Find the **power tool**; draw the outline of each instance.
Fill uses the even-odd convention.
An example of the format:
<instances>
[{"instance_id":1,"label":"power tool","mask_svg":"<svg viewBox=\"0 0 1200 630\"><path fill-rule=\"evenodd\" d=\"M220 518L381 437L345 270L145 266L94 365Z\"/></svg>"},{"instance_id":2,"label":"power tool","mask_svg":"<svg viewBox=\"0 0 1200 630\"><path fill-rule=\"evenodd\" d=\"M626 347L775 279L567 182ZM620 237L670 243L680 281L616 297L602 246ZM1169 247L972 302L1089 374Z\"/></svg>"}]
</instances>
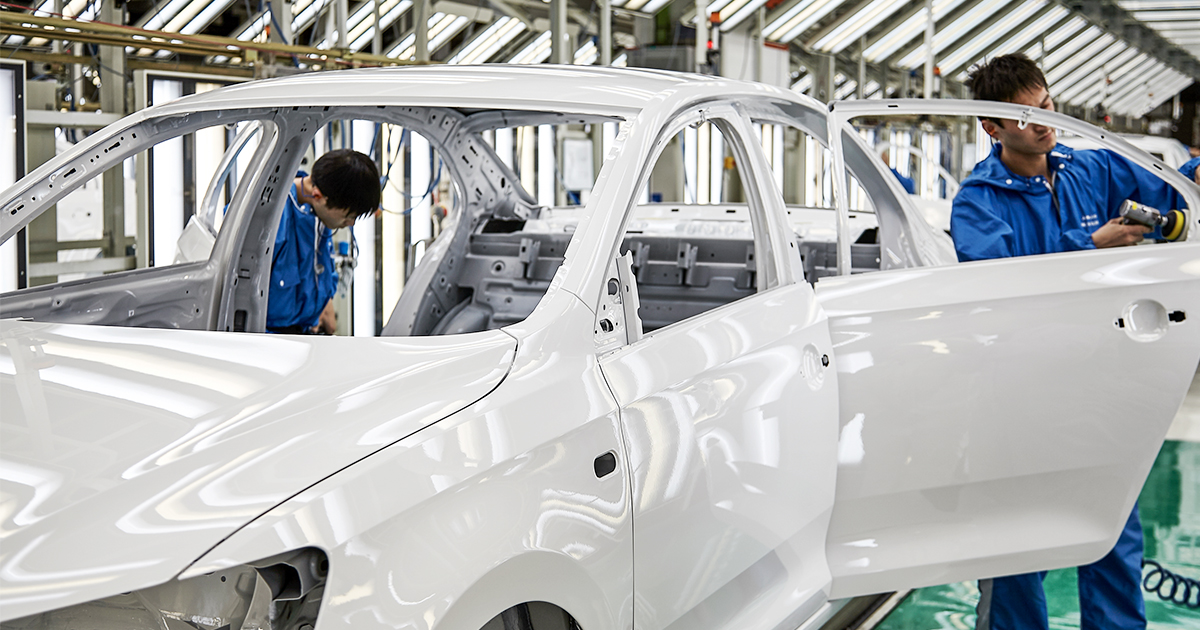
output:
<instances>
[{"instance_id":1,"label":"power tool","mask_svg":"<svg viewBox=\"0 0 1200 630\"><path fill-rule=\"evenodd\" d=\"M1188 222L1186 214L1180 210L1173 210L1163 213L1156 209L1130 200L1125 200L1120 207L1119 213L1124 224L1140 224L1152 229L1161 227L1162 236L1165 240L1174 241L1185 238L1188 231Z\"/></svg>"}]
</instances>

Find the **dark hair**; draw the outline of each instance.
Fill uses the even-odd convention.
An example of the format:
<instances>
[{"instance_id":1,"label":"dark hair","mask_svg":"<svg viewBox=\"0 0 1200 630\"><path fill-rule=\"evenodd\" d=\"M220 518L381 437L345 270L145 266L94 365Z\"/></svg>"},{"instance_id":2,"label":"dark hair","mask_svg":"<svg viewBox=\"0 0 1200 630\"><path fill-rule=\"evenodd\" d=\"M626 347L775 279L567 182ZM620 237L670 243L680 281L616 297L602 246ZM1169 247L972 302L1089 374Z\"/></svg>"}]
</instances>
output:
<instances>
[{"instance_id":1,"label":"dark hair","mask_svg":"<svg viewBox=\"0 0 1200 630\"><path fill-rule=\"evenodd\" d=\"M326 152L315 162L311 176L314 184L327 199L327 207L346 210L357 219L372 213L379 207L381 197L379 172L374 162L367 156L359 152L348 149L340 149Z\"/></svg>"},{"instance_id":2,"label":"dark hair","mask_svg":"<svg viewBox=\"0 0 1200 630\"><path fill-rule=\"evenodd\" d=\"M967 85L971 91L974 99L991 101L1010 102L1022 91L1039 87L1048 88L1044 75L1035 63L1022 53L1014 53L997 57L974 68L968 76Z\"/></svg>"}]
</instances>

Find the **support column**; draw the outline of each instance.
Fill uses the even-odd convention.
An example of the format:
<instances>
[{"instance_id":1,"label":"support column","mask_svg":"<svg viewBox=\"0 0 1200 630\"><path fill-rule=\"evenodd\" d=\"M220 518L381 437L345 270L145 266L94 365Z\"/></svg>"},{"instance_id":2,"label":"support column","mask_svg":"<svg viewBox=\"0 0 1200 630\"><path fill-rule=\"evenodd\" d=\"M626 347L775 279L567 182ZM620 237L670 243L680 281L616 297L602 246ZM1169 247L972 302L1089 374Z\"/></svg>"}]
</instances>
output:
<instances>
[{"instance_id":1,"label":"support column","mask_svg":"<svg viewBox=\"0 0 1200 630\"><path fill-rule=\"evenodd\" d=\"M428 37L428 22L430 15L430 7L429 0L416 0L414 10L415 53L413 58L417 61L427 62L430 61L430 55Z\"/></svg>"},{"instance_id":2,"label":"support column","mask_svg":"<svg viewBox=\"0 0 1200 630\"><path fill-rule=\"evenodd\" d=\"M569 47L569 34L567 28L567 5L566 0L550 0L551 52L551 63L558 64L572 64L573 51Z\"/></svg>"},{"instance_id":3,"label":"support column","mask_svg":"<svg viewBox=\"0 0 1200 630\"><path fill-rule=\"evenodd\" d=\"M381 0L374 0L373 4L374 24L372 46L372 55L382 55L382 47Z\"/></svg>"},{"instance_id":4,"label":"support column","mask_svg":"<svg viewBox=\"0 0 1200 630\"><path fill-rule=\"evenodd\" d=\"M858 64L857 98L862 101L866 95L865 91L866 75L865 48L866 50L866 38L860 36L860 46Z\"/></svg>"},{"instance_id":5,"label":"support column","mask_svg":"<svg viewBox=\"0 0 1200 630\"><path fill-rule=\"evenodd\" d=\"M695 35L694 58L694 66L693 71L697 73L703 73L707 62L708 22L707 8L708 4L708 0L695 0Z\"/></svg>"},{"instance_id":6,"label":"support column","mask_svg":"<svg viewBox=\"0 0 1200 630\"><path fill-rule=\"evenodd\" d=\"M834 97L835 75L835 60L832 54L818 54L815 55L818 62L815 70L813 92L815 98L820 101L826 103L832 101Z\"/></svg>"},{"instance_id":7,"label":"support column","mask_svg":"<svg viewBox=\"0 0 1200 630\"><path fill-rule=\"evenodd\" d=\"M765 5L757 10L754 28L751 39L755 52L755 81L762 82L764 78L764 60L763 56L764 48L762 38L762 33L765 27L766 13Z\"/></svg>"},{"instance_id":8,"label":"support column","mask_svg":"<svg viewBox=\"0 0 1200 630\"><path fill-rule=\"evenodd\" d=\"M289 44L293 43L292 23L293 17L291 9L291 3L287 0L268 0L269 7L273 20L271 23L271 41Z\"/></svg>"},{"instance_id":9,"label":"support column","mask_svg":"<svg viewBox=\"0 0 1200 630\"><path fill-rule=\"evenodd\" d=\"M600 47L599 58L600 65L609 67L612 63L612 51L613 45L611 0L598 0L599 22L599 43Z\"/></svg>"},{"instance_id":10,"label":"support column","mask_svg":"<svg viewBox=\"0 0 1200 630\"><path fill-rule=\"evenodd\" d=\"M103 176L104 246L104 257L125 257L124 173L121 167L109 169ZM122 46L100 46L101 111L124 116L127 112L125 94L126 89L125 52ZM101 3L101 21L111 24L125 24L122 7L115 6L115 2ZM138 243L139 247L145 248L146 244Z\"/></svg>"},{"instance_id":11,"label":"support column","mask_svg":"<svg viewBox=\"0 0 1200 630\"><path fill-rule=\"evenodd\" d=\"M348 0L334 0L334 12L336 24L336 28L338 35L336 43L336 47L340 49L347 49L348 11Z\"/></svg>"},{"instance_id":12,"label":"support column","mask_svg":"<svg viewBox=\"0 0 1200 630\"><path fill-rule=\"evenodd\" d=\"M924 76L923 95L925 99L932 99L934 76L934 47L933 43L935 30L935 19L933 11L933 0L926 0L926 5L927 19L925 33L925 42L926 56L924 68Z\"/></svg>"}]
</instances>

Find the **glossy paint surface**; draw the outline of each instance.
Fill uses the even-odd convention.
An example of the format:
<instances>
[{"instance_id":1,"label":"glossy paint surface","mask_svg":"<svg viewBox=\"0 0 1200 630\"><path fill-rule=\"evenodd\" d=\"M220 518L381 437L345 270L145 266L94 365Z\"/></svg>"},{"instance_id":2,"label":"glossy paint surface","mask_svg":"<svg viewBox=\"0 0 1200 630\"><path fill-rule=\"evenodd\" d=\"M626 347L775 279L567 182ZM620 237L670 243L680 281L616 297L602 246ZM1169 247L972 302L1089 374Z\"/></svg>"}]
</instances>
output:
<instances>
[{"instance_id":1,"label":"glossy paint surface","mask_svg":"<svg viewBox=\"0 0 1200 630\"><path fill-rule=\"evenodd\" d=\"M294 497L214 549L184 574L195 575L301 545L318 546L330 555L331 571L318 628L478 628L516 601L547 601L568 610L584 628L623 630L632 624L633 566L632 524L628 472L616 407L599 372L592 349L593 313L569 294L558 293L561 298L513 329L522 342L511 375L490 396L461 412L374 455L350 469ZM617 455L617 470L602 478L595 477L594 458L610 452Z\"/></svg>"},{"instance_id":2,"label":"glossy paint surface","mask_svg":"<svg viewBox=\"0 0 1200 630\"><path fill-rule=\"evenodd\" d=\"M786 287L745 299L658 331L601 361L620 406L633 476L638 628L768 628L795 613L801 621L824 602L829 578L824 557L824 536L832 503L833 450L838 382L820 360L831 349L825 322L814 305L810 288L805 284Z\"/></svg>"},{"instance_id":3,"label":"glossy paint surface","mask_svg":"<svg viewBox=\"0 0 1200 630\"><path fill-rule=\"evenodd\" d=\"M1008 259L932 269L901 270L819 282L818 298L829 314L841 394L837 495L828 545L836 597L1085 563L1110 549L1189 384L1200 354L1196 312L1200 314L1200 244L1190 243ZM1141 342L1116 323L1130 304L1145 300L1187 315L1154 340Z\"/></svg>"},{"instance_id":4,"label":"glossy paint surface","mask_svg":"<svg viewBox=\"0 0 1200 630\"><path fill-rule=\"evenodd\" d=\"M494 388L509 370L516 342L501 331L447 338L359 340L277 335L252 335L41 324L8 320L0 324L0 398L5 402L0 440L4 546L0 560L0 603L5 619L148 586L168 579L218 541L293 494L352 463L472 403Z\"/></svg>"},{"instance_id":5,"label":"glossy paint surface","mask_svg":"<svg viewBox=\"0 0 1200 630\"><path fill-rule=\"evenodd\" d=\"M947 262L945 240L904 201L877 217L887 266L909 268L820 281L816 296L803 279L795 231L770 176L746 108L825 116L817 102L770 86L649 71L510 66L363 71L294 77L207 93L154 111L174 115L229 107L336 106L494 107L625 117L561 265L537 309L524 322L493 332L430 338L309 338L3 322L0 384L4 407L2 456L5 516L0 574L4 618L51 609L306 547L321 548L331 564L317 629L359 627L476 629L515 603L540 600L560 607L589 630L798 627L826 598L1077 562L1109 545L1166 428L1162 413L1200 353L1200 257L1193 243L937 267L916 267ZM596 306L655 157L673 133L708 116L725 123L754 215L758 293L659 330L600 357L595 344ZM899 190L881 164L855 171L868 190ZM63 156L6 193L7 200L62 168ZM807 212L791 218L820 239L837 235ZM597 475L595 461L607 455L617 462L611 474ZM2 217L6 233L28 219ZM1175 311L1189 313L1184 321L1163 323ZM843 238L854 230L843 212Z\"/></svg>"}]
</instances>

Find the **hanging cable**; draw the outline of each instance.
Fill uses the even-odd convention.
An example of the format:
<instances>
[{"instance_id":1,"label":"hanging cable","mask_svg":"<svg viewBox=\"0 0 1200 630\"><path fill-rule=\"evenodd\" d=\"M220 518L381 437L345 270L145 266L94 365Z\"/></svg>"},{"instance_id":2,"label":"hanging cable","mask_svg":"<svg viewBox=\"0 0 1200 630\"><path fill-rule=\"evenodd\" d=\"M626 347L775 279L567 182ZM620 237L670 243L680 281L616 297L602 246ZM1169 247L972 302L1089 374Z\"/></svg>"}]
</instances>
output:
<instances>
[{"instance_id":1,"label":"hanging cable","mask_svg":"<svg viewBox=\"0 0 1200 630\"><path fill-rule=\"evenodd\" d=\"M390 214L405 215L409 214L426 198L430 196L440 182L444 162L439 157L434 171L433 151L430 152L430 169L433 176L425 192L419 196L413 195L402 190L390 177L392 169L400 153L409 140L409 129L404 128L393 152L390 133L384 153L387 158L387 167L381 178L381 187L391 186L394 191L410 201L409 207L401 211L397 211L380 208L385 212Z\"/></svg>"},{"instance_id":2,"label":"hanging cable","mask_svg":"<svg viewBox=\"0 0 1200 630\"><path fill-rule=\"evenodd\" d=\"M1143 568L1151 567L1150 571L1143 577L1142 584L1146 591L1156 594L1161 600L1185 606L1192 609L1200 609L1200 581L1173 573L1155 561L1143 559Z\"/></svg>"}]
</instances>

